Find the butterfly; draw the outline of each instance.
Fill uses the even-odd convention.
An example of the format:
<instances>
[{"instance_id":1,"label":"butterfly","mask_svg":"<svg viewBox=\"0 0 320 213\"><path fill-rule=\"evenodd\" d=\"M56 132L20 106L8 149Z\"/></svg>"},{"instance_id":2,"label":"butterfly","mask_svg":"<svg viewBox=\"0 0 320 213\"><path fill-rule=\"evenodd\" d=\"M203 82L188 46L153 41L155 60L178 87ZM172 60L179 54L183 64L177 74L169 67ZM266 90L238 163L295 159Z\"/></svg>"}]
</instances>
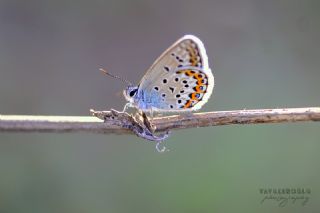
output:
<instances>
[{"instance_id":1,"label":"butterfly","mask_svg":"<svg viewBox=\"0 0 320 213\"><path fill-rule=\"evenodd\" d=\"M124 110L129 106L134 107L144 112L156 111L163 112L182 112L199 110L208 100L212 93L214 85L214 78L211 70L209 67L208 59L205 48L200 39L192 35L186 35L178 40L165 51L160 56L147 71L137 86L130 85L124 90L123 94L128 102L126 105ZM120 77L114 76L112 76L118 78Z\"/></svg>"}]
</instances>

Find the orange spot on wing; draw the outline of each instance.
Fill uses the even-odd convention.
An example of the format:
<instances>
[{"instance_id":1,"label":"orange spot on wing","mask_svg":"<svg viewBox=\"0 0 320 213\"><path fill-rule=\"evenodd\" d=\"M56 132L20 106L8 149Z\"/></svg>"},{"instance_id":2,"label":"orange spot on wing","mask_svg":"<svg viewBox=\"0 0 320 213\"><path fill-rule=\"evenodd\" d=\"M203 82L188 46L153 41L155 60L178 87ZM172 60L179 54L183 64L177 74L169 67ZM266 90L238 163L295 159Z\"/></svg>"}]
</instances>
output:
<instances>
[{"instance_id":1,"label":"orange spot on wing","mask_svg":"<svg viewBox=\"0 0 320 213\"><path fill-rule=\"evenodd\" d=\"M203 85L202 80L204 79L201 78L199 79L197 79L197 85Z\"/></svg>"},{"instance_id":2,"label":"orange spot on wing","mask_svg":"<svg viewBox=\"0 0 320 213\"><path fill-rule=\"evenodd\" d=\"M196 75L195 71L191 70L187 70L185 71L184 71L187 76L195 76Z\"/></svg>"},{"instance_id":3,"label":"orange spot on wing","mask_svg":"<svg viewBox=\"0 0 320 213\"><path fill-rule=\"evenodd\" d=\"M195 88L196 92L199 93L204 92L201 88L202 85L197 85Z\"/></svg>"},{"instance_id":4,"label":"orange spot on wing","mask_svg":"<svg viewBox=\"0 0 320 213\"><path fill-rule=\"evenodd\" d=\"M202 74L195 74L195 78L198 80L202 80Z\"/></svg>"},{"instance_id":5,"label":"orange spot on wing","mask_svg":"<svg viewBox=\"0 0 320 213\"><path fill-rule=\"evenodd\" d=\"M192 93L191 96L191 100L195 100L198 101L198 98L196 96L197 93Z\"/></svg>"},{"instance_id":6,"label":"orange spot on wing","mask_svg":"<svg viewBox=\"0 0 320 213\"><path fill-rule=\"evenodd\" d=\"M192 74L190 70L186 70L188 71L185 71L185 74L188 76L192 76Z\"/></svg>"},{"instance_id":7,"label":"orange spot on wing","mask_svg":"<svg viewBox=\"0 0 320 213\"><path fill-rule=\"evenodd\" d=\"M192 106L192 101L190 100L188 100L186 104L185 104L183 108L191 108Z\"/></svg>"}]
</instances>

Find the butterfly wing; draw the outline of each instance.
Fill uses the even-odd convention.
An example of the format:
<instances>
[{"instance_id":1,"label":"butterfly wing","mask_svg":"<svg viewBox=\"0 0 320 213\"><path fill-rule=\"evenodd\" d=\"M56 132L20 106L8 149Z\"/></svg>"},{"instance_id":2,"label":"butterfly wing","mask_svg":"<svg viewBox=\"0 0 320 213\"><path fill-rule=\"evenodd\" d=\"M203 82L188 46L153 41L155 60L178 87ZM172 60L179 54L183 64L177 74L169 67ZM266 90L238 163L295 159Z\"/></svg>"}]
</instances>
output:
<instances>
[{"instance_id":1,"label":"butterfly wing","mask_svg":"<svg viewBox=\"0 0 320 213\"><path fill-rule=\"evenodd\" d=\"M153 64L148 70L142 79L139 86L139 90L143 92L146 97L142 100L151 102L144 105L148 108L152 107L158 110L170 111L181 110L196 110L201 108L208 100L212 92L214 84L214 79L208 64L208 60L205 49L201 41L197 37L190 35L186 35L177 41L162 54Z\"/></svg>"}]
</instances>

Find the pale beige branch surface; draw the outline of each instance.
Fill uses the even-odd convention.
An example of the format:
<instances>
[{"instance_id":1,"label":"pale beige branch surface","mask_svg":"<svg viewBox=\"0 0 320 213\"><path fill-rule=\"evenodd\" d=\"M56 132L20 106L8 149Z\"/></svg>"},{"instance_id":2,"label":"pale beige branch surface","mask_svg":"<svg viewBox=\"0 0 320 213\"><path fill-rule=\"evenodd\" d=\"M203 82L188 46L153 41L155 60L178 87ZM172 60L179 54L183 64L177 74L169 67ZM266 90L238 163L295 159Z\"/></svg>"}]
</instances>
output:
<instances>
[{"instance_id":1,"label":"pale beige branch surface","mask_svg":"<svg viewBox=\"0 0 320 213\"><path fill-rule=\"evenodd\" d=\"M48 116L26 115L0 115L0 131L5 132L68 132L83 132L106 133L127 133L131 132L127 129L125 129L108 122L104 123L102 120L95 117L89 116Z\"/></svg>"},{"instance_id":2,"label":"pale beige branch surface","mask_svg":"<svg viewBox=\"0 0 320 213\"><path fill-rule=\"evenodd\" d=\"M96 111L92 110L91 113L97 117L89 116L45 116L23 115L0 115L0 132L81 132L106 133L127 134L133 132L140 136L135 130L135 122L129 114L115 111ZM282 123L308 121L320 121L320 107L312 107L308 108L267 109L244 110L224 111L208 112L152 118L152 125L156 132L160 132L177 129L214 126L235 124L239 124ZM117 112L116 114L111 112Z\"/></svg>"}]
</instances>

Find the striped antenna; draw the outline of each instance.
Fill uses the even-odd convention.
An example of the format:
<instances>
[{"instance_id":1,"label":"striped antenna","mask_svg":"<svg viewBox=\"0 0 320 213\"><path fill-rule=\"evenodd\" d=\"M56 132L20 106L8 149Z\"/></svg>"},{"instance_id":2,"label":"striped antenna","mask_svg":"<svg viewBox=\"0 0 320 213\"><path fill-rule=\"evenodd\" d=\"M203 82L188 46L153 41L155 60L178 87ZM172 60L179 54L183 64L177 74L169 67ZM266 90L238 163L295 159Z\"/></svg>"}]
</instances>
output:
<instances>
[{"instance_id":1,"label":"striped antenna","mask_svg":"<svg viewBox=\"0 0 320 213\"><path fill-rule=\"evenodd\" d=\"M100 68L99 70L103 73L107 75L116 79L118 79L123 82L128 84L130 86L134 85L133 84L127 80L118 76L112 74L105 70L106 69Z\"/></svg>"}]
</instances>

